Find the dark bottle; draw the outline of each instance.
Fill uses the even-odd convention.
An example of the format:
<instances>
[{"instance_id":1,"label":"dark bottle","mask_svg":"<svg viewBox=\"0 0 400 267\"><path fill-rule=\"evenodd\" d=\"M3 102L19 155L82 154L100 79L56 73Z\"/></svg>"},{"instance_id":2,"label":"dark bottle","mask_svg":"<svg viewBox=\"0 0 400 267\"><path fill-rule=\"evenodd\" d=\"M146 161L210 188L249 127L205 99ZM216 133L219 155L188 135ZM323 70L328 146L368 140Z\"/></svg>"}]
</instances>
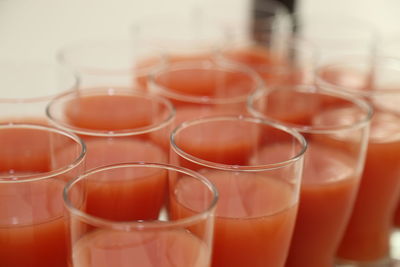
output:
<instances>
[{"instance_id":1,"label":"dark bottle","mask_svg":"<svg viewBox=\"0 0 400 267\"><path fill-rule=\"evenodd\" d=\"M269 38L281 30L283 30L280 28L285 27L286 20L287 21L293 22L293 14L296 8L296 0L252 0L252 19L253 17L252 25L253 39L258 42L261 42L265 44L269 42ZM292 28L289 30L293 30Z\"/></svg>"},{"instance_id":2,"label":"dark bottle","mask_svg":"<svg viewBox=\"0 0 400 267\"><path fill-rule=\"evenodd\" d=\"M290 13L294 13L295 9L295 7L296 1L294 0L276 0L279 2L283 3L288 9Z\"/></svg>"}]
</instances>

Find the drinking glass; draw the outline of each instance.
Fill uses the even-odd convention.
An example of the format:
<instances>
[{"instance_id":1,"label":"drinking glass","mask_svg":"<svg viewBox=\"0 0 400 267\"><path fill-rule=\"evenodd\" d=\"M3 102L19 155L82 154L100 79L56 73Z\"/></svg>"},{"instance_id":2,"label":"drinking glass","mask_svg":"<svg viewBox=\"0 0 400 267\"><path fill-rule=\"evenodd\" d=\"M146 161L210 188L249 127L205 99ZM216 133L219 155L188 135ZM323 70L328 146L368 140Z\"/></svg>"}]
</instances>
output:
<instances>
[{"instance_id":1,"label":"drinking glass","mask_svg":"<svg viewBox=\"0 0 400 267\"><path fill-rule=\"evenodd\" d=\"M270 88L264 91L253 94L249 99L249 110L255 116L270 121L283 124L296 130L305 136L308 146L304 161L304 167L298 215L286 265L287 267L296 266L321 267L334 265L336 252L349 220L356 196L364 164L372 109L366 102L345 96L335 95L321 92L313 86L288 86Z\"/></svg>"},{"instance_id":2,"label":"drinking glass","mask_svg":"<svg viewBox=\"0 0 400 267\"><path fill-rule=\"evenodd\" d=\"M0 108L1 112L0 119L0 124L15 123L25 123L46 124L45 108L52 98L67 91L75 89L77 86L78 80L74 73L66 69L56 65L38 61L26 61L8 60L4 59L0 61L0 85L2 89L0 100Z\"/></svg>"},{"instance_id":3,"label":"drinking glass","mask_svg":"<svg viewBox=\"0 0 400 267\"><path fill-rule=\"evenodd\" d=\"M108 266L121 267L134 265L144 267L162 266L169 267L208 267L210 263L215 209L218 197L215 187L201 174L179 167L168 165L149 163L124 163L97 168L78 177L67 184L64 191L64 200L69 216L71 250L70 265L77 267L104 267Z\"/></svg>"},{"instance_id":4,"label":"drinking glass","mask_svg":"<svg viewBox=\"0 0 400 267\"><path fill-rule=\"evenodd\" d=\"M374 113L371 123L371 131L366 159L366 164L354 209L348 226L336 256L345 262L367 263L371 266L389 266L389 239L393 224L393 218L400 194L400 118L399 114L400 94L400 61L396 59L377 57L372 70L362 58L354 57L339 58L328 64L321 66L317 72L317 81L323 89L335 92L342 92L364 98L374 107Z\"/></svg>"},{"instance_id":5,"label":"drinking glass","mask_svg":"<svg viewBox=\"0 0 400 267\"><path fill-rule=\"evenodd\" d=\"M143 161L166 163L168 159L169 143L168 139L174 119L175 111L171 103L165 99L148 93L130 90L129 88L106 88L99 88L74 91L54 99L47 107L47 114L50 122L60 128L76 133L85 141L88 149L87 161L86 165L88 169L100 166L124 162Z\"/></svg>"},{"instance_id":6,"label":"drinking glass","mask_svg":"<svg viewBox=\"0 0 400 267\"><path fill-rule=\"evenodd\" d=\"M128 87L143 90L146 86L146 76L164 62L161 53L132 40L93 40L89 41L83 41L68 45L60 49L57 55L58 63L71 69L79 75L80 81L79 87L82 89L101 86L120 87Z\"/></svg>"},{"instance_id":7,"label":"drinking glass","mask_svg":"<svg viewBox=\"0 0 400 267\"><path fill-rule=\"evenodd\" d=\"M66 236L67 230L62 197L62 191L67 181L84 172L85 146L78 137L70 133L54 128L31 124L11 124L9 125L0 125L0 246L0 260L1 266L10 267L52 267L56 266L67 267L67 243Z\"/></svg>"},{"instance_id":8,"label":"drinking glass","mask_svg":"<svg viewBox=\"0 0 400 267\"><path fill-rule=\"evenodd\" d=\"M214 115L237 115L247 113L246 106L247 97L256 90L261 90L263 84L257 74L243 67L230 64L221 64L209 61L200 61L182 62L169 64L155 72L149 77L149 91L170 100L177 109L176 125L188 119L197 118Z\"/></svg>"},{"instance_id":9,"label":"drinking glass","mask_svg":"<svg viewBox=\"0 0 400 267\"><path fill-rule=\"evenodd\" d=\"M384 41L378 46L378 56L385 57L400 59L400 40L399 35L396 35L391 38ZM395 212L394 219L394 225L395 229L391 236L391 253L393 257L400 260L400 230L399 232L400 224L400 204L398 204Z\"/></svg>"},{"instance_id":10,"label":"drinking glass","mask_svg":"<svg viewBox=\"0 0 400 267\"><path fill-rule=\"evenodd\" d=\"M220 198L217 205L214 237L212 267L237 267L250 266L254 267L275 266L284 266L296 217L304 153L306 148L305 140L300 134L277 124L273 124L254 118L239 116L237 117L210 117L187 121L178 126L171 134L171 145L170 162L175 165L192 169L202 174L218 188ZM194 193L193 202L202 197Z\"/></svg>"}]
</instances>

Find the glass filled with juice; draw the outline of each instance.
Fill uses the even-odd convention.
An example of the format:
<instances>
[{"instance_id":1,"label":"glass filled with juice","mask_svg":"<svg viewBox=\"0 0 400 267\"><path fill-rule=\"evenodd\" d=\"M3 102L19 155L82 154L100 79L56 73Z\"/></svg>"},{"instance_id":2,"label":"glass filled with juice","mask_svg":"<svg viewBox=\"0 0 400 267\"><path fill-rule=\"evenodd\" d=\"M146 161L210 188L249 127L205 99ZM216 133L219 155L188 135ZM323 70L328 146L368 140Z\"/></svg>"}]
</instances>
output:
<instances>
[{"instance_id":1,"label":"glass filled with juice","mask_svg":"<svg viewBox=\"0 0 400 267\"><path fill-rule=\"evenodd\" d=\"M219 64L211 61L203 60L196 61L171 63L153 73L149 78L148 88L151 92L166 98L170 100L174 105L176 109L176 125L188 119L197 118L214 115L238 115L247 113L246 106L247 97L254 92L263 88L263 84L257 74L243 67L226 64Z\"/></svg>"},{"instance_id":2,"label":"glass filled with juice","mask_svg":"<svg viewBox=\"0 0 400 267\"><path fill-rule=\"evenodd\" d=\"M366 102L348 97L324 93L313 86L272 87L267 91L259 92L249 97L249 111L255 116L265 120L280 123L298 131L305 136L308 146L304 159L304 165L299 207L297 219L287 261L285 267L327 267L334 266L336 252L349 220L357 194L364 165L372 109ZM260 154L260 158L265 156Z\"/></svg>"},{"instance_id":3,"label":"glass filled with juice","mask_svg":"<svg viewBox=\"0 0 400 267\"><path fill-rule=\"evenodd\" d=\"M102 166L119 163L139 161L144 162L167 163L168 159L169 143L168 139L174 118L174 109L169 101L163 98L143 92L137 92L129 89L113 88L98 88L96 89L78 90L54 99L48 106L47 113L51 122L58 127L75 133L80 136L87 146L87 152L86 169L91 169ZM89 197L87 205L89 211L100 210L105 214L113 214L114 208L108 205L108 192L122 190L126 196L131 196L134 202L135 187L126 187L118 182L112 190L105 185L100 184L95 192L88 191L89 196L94 193L97 197ZM152 202L152 195L148 194L148 202Z\"/></svg>"},{"instance_id":4,"label":"glass filled with juice","mask_svg":"<svg viewBox=\"0 0 400 267\"><path fill-rule=\"evenodd\" d=\"M67 228L62 199L62 191L67 181L84 172L84 163L86 151L85 146L76 135L57 129L34 124L20 124L15 123L8 125L0 125L0 261L0 265L6 267L67 267Z\"/></svg>"},{"instance_id":5,"label":"glass filled with juice","mask_svg":"<svg viewBox=\"0 0 400 267\"><path fill-rule=\"evenodd\" d=\"M110 266L119 267L132 266L151 267L155 266L176 267L206 267L210 266L211 256L215 209L218 197L217 189L205 177L200 174L190 170L170 165L141 162L143 163L127 163L105 166L91 170L69 182L64 191L64 200L69 216L71 252L70 257L70 266L79 267L106 267ZM101 193L98 188L109 188L107 196L107 206L113 207L115 216L110 218L101 212L88 209L87 203L93 201ZM155 214L155 218L149 218L146 213L151 212ZM127 195L126 190L134 189L134 194ZM150 194L153 198L150 203L146 194ZM91 190L95 194L88 194Z\"/></svg>"},{"instance_id":6,"label":"glass filled with juice","mask_svg":"<svg viewBox=\"0 0 400 267\"><path fill-rule=\"evenodd\" d=\"M176 165L192 169L202 174L214 184L220 193L216 213L212 263L212 267L237 267L250 266L254 267L269 266L284 266L293 232L298 206L298 201L303 162L303 155L306 149L306 144L304 138L296 132L275 124L270 124L258 119L241 116L211 117L187 121L178 126L171 135L171 144L170 163ZM193 192L192 201L197 202L201 196ZM179 203L173 203L177 208L181 208Z\"/></svg>"},{"instance_id":7,"label":"glass filled with juice","mask_svg":"<svg viewBox=\"0 0 400 267\"><path fill-rule=\"evenodd\" d=\"M45 125L47 122L45 111L46 105L56 96L65 92L76 89L78 82L77 76L71 71L58 65L45 62L29 60L6 60L4 59L0 61L0 85L2 89L0 99L0 124L17 123L24 123Z\"/></svg>"},{"instance_id":8,"label":"glass filled with juice","mask_svg":"<svg viewBox=\"0 0 400 267\"><path fill-rule=\"evenodd\" d=\"M400 59L400 35L396 35L384 41L379 45L378 50L378 55L380 56L393 58ZM391 236L391 254L393 258L400 260L400 230L399 232L400 226L400 202L396 208L394 219L394 225L395 229Z\"/></svg>"},{"instance_id":9,"label":"glass filled with juice","mask_svg":"<svg viewBox=\"0 0 400 267\"><path fill-rule=\"evenodd\" d=\"M374 107L374 113L371 123L371 129L365 167L354 209L347 229L337 252L337 257L343 262L367 263L371 266L389 266L390 249L389 240L393 227L393 222L400 193L400 117L399 109L400 97L400 63L399 59L377 57L372 68L361 58L354 56L349 58L343 58L321 66L317 72L318 82L324 89L336 92L345 92L365 99Z\"/></svg>"}]
</instances>

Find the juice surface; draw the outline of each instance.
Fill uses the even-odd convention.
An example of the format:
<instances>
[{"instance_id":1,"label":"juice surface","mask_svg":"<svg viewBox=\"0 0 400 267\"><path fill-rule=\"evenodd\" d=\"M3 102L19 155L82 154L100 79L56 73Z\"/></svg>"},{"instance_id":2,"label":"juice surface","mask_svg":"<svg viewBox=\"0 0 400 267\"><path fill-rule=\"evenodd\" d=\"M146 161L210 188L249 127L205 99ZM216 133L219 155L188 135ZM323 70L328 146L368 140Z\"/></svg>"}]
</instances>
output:
<instances>
[{"instance_id":1,"label":"juice surface","mask_svg":"<svg viewBox=\"0 0 400 267\"><path fill-rule=\"evenodd\" d=\"M200 159L222 164L243 165L247 165L249 159L259 140L259 129L253 125L244 121L243 122L229 121L215 121L208 123L206 127L201 124L191 126L190 128L184 129L176 135L175 142L179 148L187 153ZM199 168L189 162L185 162L187 168Z\"/></svg>"},{"instance_id":2,"label":"juice surface","mask_svg":"<svg viewBox=\"0 0 400 267\"><path fill-rule=\"evenodd\" d=\"M312 123L313 117L321 111L323 103L323 97L304 92L300 92L293 90L284 89L280 90L275 90L269 93L267 98L255 99L253 106L255 110L263 114L267 117L275 120L298 125L309 125Z\"/></svg>"},{"instance_id":3,"label":"juice surface","mask_svg":"<svg viewBox=\"0 0 400 267\"><path fill-rule=\"evenodd\" d=\"M298 67L296 68L292 62L288 62L287 55L275 54L267 49L255 46L253 47L243 48L225 52L224 55L227 59L244 65L249 67L258 73L267 85L287 85L299 83L304 79L301 71Z\"/></svg>"},{"instance_id":4,"label":"juice surface","mask_svg":"<svg viewBox=\"0 0 400 267\"><path fill-rule=\"evenodd\" d=\"M187 68L189 69L173 70L159 74L156 78L157 85L163 87L164 92L158 93L170 99L177 108L183 105L195 105L201 103L206 104L230 102L231 104L234 98L236 102L245 103L246 97L256 90L259 85L257 80L252 76L245 72L234 71L209 68ZM169 95L174 93L176 96ZM194 98L197 100L192 100Z\"/></svg>"},{"instance_id":5,"label":"juice surface","mask_svg":"<svg viewBox=\"0 0 400 267\"><path fill-rule=\"evenodd\" d=\"M50 171L50 157L49 153L50 145L49 139L52 135L48 132L26 129L3 129L0 134L0 143L1 147L0 152L0 175L8 175L19 172L33 172L38 173Z\"/></svg>"},{"instance_id":6,"label":"juice surface","mask_svg":"<svg viewBox=\"0 0 400 267\"><path fill-rule=\"evenodd\" d=\"M93 140L89 136L101 133L109 133L110 137L104 137L104 144L108 142L108 146L104 145L95 145L97 151L107 149L111 155L104 159L106 163L111 161L109 164L121 162L125 161L125 157L131 157L128 151L130 146L126 142L127 147L125 150L121 149L120 141L113 141L111 137L114 131L123 132L132 136L131 139L143 139L156 144L161 147L167 152L169 148L168 138L170 131L169 125L164 125L158 129L156 126L162 123L166 123L167 119L171 116L169 109L159 103L155 103L150 99L133 95L111 95L99 95L87 96L71 100L65 107L66 122L70 125L90 132L89 135L82 135L83 141ZM116 146L114 152L111 146ZM103 158L98 158L100 164ZM130 138L118 138L125 140ZM154 148L148 148L153 152ZM88 148L89 154L93 154ZM115 160L107 160L115 157ZM140 154L138 153L132 152L132 154ZM100 146L104 149L98 148ZM144 154L151 154L151 152ZM143 161L144 159L137 159ZM89 162L93 161L89 159ZM115 144L110 143L115 142Z\"/></svg>"},{"instance_id":7,"label":"juice surface","mask_svg":"<svg viewBox=\"0 0 400 267\"><path fill-rule=\"evenodd\" d=\"M208 53L193 53L173 54L165 55L165 57L156 56L152 57L150 56L141 60L136 63L133 71L140 74L136 76L133 83L138 85L145 90L148 90L148 77L150 73L167 62L170 64L182 62L197 62L201 61L206 62L212 62L214 58L214 54L206 52Z\"/></svg>"},{"instance_id":8,"label":"juice surface","mask_svg":"<svg viewBox=\"0 0 400 267\"><path fill-rule=\"evenodd\" d=\"M144 231L130 232L120 232L109 230L98 230L88 234L79 240L73 247L73 251L72 255L74 267L129 267L133 266L148 267L209 267L210 255L208 250L204 243L189 232L182 230L176 230L172 229L149 232Z\"/></svg>"},{"instance_id":9,"label":"juice surface","mask_svg":"<svg viewBox=\"0 0 400 267\"><path fill-rule=\"evenodd\" d=\"M152 124L152 110L153 108L150 101L136 96L122 95L114 95L99 95L87 96L72 100L66 105L65 114L69 123L76 127L97 130L107 130L112 131L128 129L133 129L148 126Z\"/></svg>"}]
</instances>

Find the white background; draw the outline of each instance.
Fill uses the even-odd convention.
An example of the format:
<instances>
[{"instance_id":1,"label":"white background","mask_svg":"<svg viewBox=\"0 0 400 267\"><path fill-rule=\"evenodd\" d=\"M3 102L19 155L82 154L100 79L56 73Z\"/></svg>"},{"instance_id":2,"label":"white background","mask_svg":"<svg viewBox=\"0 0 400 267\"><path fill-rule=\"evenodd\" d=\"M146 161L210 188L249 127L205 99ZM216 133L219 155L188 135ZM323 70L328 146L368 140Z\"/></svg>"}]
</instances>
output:
<instances>
[{"instance_id":1,"label":"white background","mask_svg":"<svg viewBox=\"0 0 400 267\"><path fill-rule=\"evenodd\" d=\"M53 60L55 52L63 45L85 39L103 38L107 35L111 38L129 36L129 28L135 20L157 12L176 13L185 12L195 5L201 7L216 16L235 18L244 15L248 4L247 0L0 0L0 58L17 58ZM354 16L368 21L374 24L387 39L400 35L400 0L298 0L298 11L315 14L323 13Z\"/></svg>"}]
</instances>

